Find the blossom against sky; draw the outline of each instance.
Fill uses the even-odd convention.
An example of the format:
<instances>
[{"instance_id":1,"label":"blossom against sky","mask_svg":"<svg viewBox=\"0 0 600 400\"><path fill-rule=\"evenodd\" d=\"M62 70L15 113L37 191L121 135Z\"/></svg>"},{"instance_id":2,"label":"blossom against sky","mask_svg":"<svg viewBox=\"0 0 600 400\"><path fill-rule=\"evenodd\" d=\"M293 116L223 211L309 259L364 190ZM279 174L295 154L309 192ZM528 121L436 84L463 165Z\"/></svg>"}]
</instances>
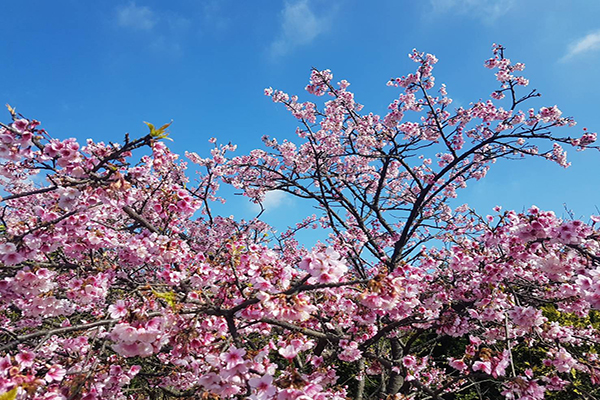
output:
<instances>
[{"instance_id":1,"label":"blossom against sky","mask_svg":"<svg viewBox=\"0 0 600 400\"><path fill-rule=\"evenodd\" d=\"M415 66L406 56L414 48L437 55L440 61L434 72L438 84L445 83L457 107L489 96L497 86L493 75L482 64L490 56L492 43L503 43L510 59L526 63L525 75L543 96L534 106L559 106L565 116L572 116L580 123L571 134L577 137L583 126L598 132L600 123L597 117L600 76L596 73L600 59L600 3L595 1L435 0L416 2L388 0L375 2L306 0L241 2L228 0L130 1L23 0L2 3L3 27L0 102L10 104L26 116L41 120L44 127L58 137L112 141L121 141L126 131L135 136L146 132L145 120L160 125L173 119L171 148L180 154L187 150L208 154L210 137L238 144L239 153L261 146L262 135L293 139L296 123L287 111L262 95L265 87L277 88L313 100L304 90L311 67L332 69L336 81L346 79L367 112L383 113L399 92L384 85L390 78L410 73ZM540 161L504 162L492 169L487 178L467 189L461 200L468 202L485 214L496 204L519 210L533 205L563 213L563 202L580 218L596 213L600 192L599 153L569 151L572 167L564 171L554 164ZM277 219L282 215L300 217L307 213L295 200L272 194L265 218ZM257 209L237 199L224 208L227 214L250 216Z\"/></svg>"}]
</instances>

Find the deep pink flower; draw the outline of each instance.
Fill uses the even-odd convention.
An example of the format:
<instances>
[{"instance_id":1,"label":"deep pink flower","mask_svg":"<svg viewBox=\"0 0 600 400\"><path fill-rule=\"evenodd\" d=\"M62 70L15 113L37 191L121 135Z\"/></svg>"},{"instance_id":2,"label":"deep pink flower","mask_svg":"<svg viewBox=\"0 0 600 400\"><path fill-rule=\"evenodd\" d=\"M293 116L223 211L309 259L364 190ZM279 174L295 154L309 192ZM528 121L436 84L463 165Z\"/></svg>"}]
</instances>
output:
<instances>
[{"instance_id":1,"label":"deep pink flower","mask_svg":"<svg viewBox=\"0 0 600 400\"><path fill-rule=\"evenodd\" d=\"M35 358L35 354L33 352L25 351L25 350L18 353L15 357L15 359L19 364L21 368L27 368L32 366Z\"/></svg>"}]
</instances>

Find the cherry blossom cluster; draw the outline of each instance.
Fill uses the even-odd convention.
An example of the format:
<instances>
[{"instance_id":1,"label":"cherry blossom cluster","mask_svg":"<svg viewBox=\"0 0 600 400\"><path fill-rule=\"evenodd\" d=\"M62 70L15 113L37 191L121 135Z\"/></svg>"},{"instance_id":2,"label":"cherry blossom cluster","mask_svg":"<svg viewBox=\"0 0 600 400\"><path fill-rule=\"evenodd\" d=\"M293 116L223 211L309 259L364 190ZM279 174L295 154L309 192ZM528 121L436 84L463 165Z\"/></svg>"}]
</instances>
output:
<instances>
[{"instance_id":1,"label":"cherry blossom cluster","mask_svg":"<svg viewBox=\"0 0 600 400\"><path fill-rule=\"evenodd\" d=\"M324 251L312 252L299 263L299 268L309 273L314 279L314 281L321 283L326 283L339 282L342 277L344 276L348 269L343 260L340 259L340 254L331 248L328 248Z\"/></svg>"},{"instance_id":2,"label":"cherry blossom cluster","mask_svg":"<svg viewBox=\"0 0 600 400\"><path fill-rule=\"evenodd\" d=\"M0 125L0 180L2 187L0 222L0 398L14 400L176 399L337 400L350 398L439 399L454 395L536 400L570 392L599 393L600 367L597 345L600 340L600 216L591 216L591 222L563 218L535 207L521 213L495 208L493 215L481 216L455 200L466 185L483 178L498 158L539 156L567 168L565 147L596 149L596 134L586 130L578 137L553 135L553 128L574 126L554 104L534 110L520 107L537 93L517 94L529 82L519 74L525 66L504 57L504 48L496 45L486 67L497 70L498 89L487 99L454 109L445 84L436 89L433 70L438 58L415 50L409 56L417 65L416 71L387 83L399 91L383 116L364 112L345 80L335 83L331 70L313 70L306 91L324 102L300 101L300 97L269 88L264 93L288 109L298 124L297 137L284 140L264 137L264 148L234 156L237 147L211 139L207 157L188 151L183 160L162 142L169 124L119 144L52 138L37 121L27 119L11 108L12 122ZM269 191L281 191L313 203L317 210L281 234L257 218L247 221L216 215L211 207L222 184L232 185L260 205ZM295 234L316 227L327 234L313 249L306 249Z\"/></svg>"}]
</instances>

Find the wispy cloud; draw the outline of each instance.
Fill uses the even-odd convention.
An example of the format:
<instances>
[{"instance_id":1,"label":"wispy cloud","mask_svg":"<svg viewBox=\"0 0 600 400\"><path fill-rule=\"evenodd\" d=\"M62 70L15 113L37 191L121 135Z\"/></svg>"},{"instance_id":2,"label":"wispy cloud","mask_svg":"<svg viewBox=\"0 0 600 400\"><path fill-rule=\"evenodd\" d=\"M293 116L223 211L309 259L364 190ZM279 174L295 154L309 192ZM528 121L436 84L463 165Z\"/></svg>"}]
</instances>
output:
<instances>
[{"instance_id":1,"label":"wispy cloud","mask_svg":"<svg viewBox=\"0 0 600 400\"><path fill-rule=\"evenodd\" d=\"M172 13L158 13L146 6L138 6L135 2L131 2L126 5L122 5L116 8L115 20L118 27L124 30L136 31L139 38L145 41L149 50L162 54L167 53L172 56L182 54L182 49L181 40L192 24L191 20L181 15Z\"/></svg>"},{"instance_id":2,"label":"wispy cloud","mask_svg":"<svg viewBox=\"0 0 600 400\"><path fill-rule=\"evenodd\" d=\"M438 13L445 13L450 12L471 15L485 22L491 22L505 14L514 6L516 0L430 0L433 10Z\"/></svg>"},{"instance_id":3,"label":"wispy cloud","mask_svg":"<svg viewBox=\"0 0 600 400\"><path fill-rule=\"evenodd\" d=\"M561 60L565 61L574 57L580 55L586 54L600 49L600 30L597 30L574 42L570 45L566 54Z\"/></svg>"},{"instance_id":4,"label":"wispy cloud","mask_svg":"<svg viewBox=\"0 0 600 400\"><path fill-rule=\"evenodd\" d=\"M288 195L284 192L280 191L270 191L265 194L263 201L261 202L262 206L266 212L272 211L277 208L290 202L291 200ZM251 203L251 207L252 211L257 212L261 212L261 207L259 204Z\"/></svg>"},{"instance_id":5,"label":"wispy cloud","mask_svg":"<svg viewBox=\"0 0 600 400\"><path fill-rule=\"evenodd\" d=\"M203 27L206 31L210 31L218 34L225 31L230 27L231 19L226 11L223 9L228 7L222 0L207 0L202 3L202 15Z\"/></svg>"},{"instance_id":6,"label":"wispy cloud","mask_svg":"<svg viewBox=\"0 0 600 400\"><path fill-rule=\"evenodd\" d=\"M175 56L181 56L183 52L183 48L180 43L167 37L163 35L159 35L154 38L148 43L148 48L155 53L164 55Z\"/></svg>"},{"instance_id":7,"label":"wispy cloud","mask_svg":"<svg viewBox=\"0 0 600 400\"><path fill-rule=\"evenodd\" d=\"M296 47L309 44L325 31L329 23L329 18L325 16L317 16L310 7L308 0L299 0L295 1L287 1L281 13L281 20L280 33L276 40L272 43L270 49L272 55L277 56L284 55Z\"/></svg>"},{"instance_id":8,"label":"wispy cloud","mask_svg":"<svg viewBox=\"0 0 600 400\"><path fill-rule=\"evenodd\" d=\"M150 31L157 23L157 18L154 13L150 8L143 6L138 6L133 2L132 2L125 6L121 6L117 8L117 24L121 27L143 31Z\"/></svg>"}]
</instances>

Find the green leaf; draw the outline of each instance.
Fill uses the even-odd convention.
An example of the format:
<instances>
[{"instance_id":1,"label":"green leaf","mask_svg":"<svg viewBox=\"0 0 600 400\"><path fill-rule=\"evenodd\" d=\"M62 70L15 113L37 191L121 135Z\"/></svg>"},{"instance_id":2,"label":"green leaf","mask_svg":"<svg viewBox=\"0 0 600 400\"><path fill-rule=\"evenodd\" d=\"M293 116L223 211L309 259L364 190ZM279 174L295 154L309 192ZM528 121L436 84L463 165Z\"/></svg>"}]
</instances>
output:
<instances>
[{"instance_id":1,"label":"green leaf","mask_svg":"<svg viewBox=\"0 0 600 400\"><path fill-rule=\"evenodd\" d=\"M165 124L159 128L159 131L164 131L171 125L173 121L170 122L166 124Z\"/></svg>"},{"instance_id":2,"label":"green leaf","mask_svg":"<svg viewBox=\"0 0 600 400\"><path fill-rule=\"evenodd\" d=\"M6 104L6 106L9 112L13 118L16 118L16 112L15 108L11 107L9 104ZM1 397L0 399L1 400Z\"/></svg>"},{"instance_id":3,"label":"green leaf","mask_svg":"<svg viewBox=\"0 0 600 400\"><path fill-rule=\"evenodd\" d=\"M172 308L176 307L177 301L177 294L171 291L172 292L160 292L152 291L155 296L163 300Z\"/></svg>"},{"instance_id":4,"label":"green leaf","mask_svg":"<svg viewBox=\"0 0 600 400\"><path fill-rule=\"evenodd\" d=\"M168 138L169 132L168 134L167 128L171 125L173 121L170 122L164 125L157 129L156 129L154 125L148 122L144 121L144 122L148 127L150 131L150 136L157 139L166 139L173 140Z\"/></svg>"},{"instance_id":5,"label":"green leaf","mask_svg":"<svg viewBox=\"0 0 600 400\"><path fill-rule=\"evenodd\" d=\"M17 395L18 387L14 387L13 389L8 392L1 394L0 395L0 400L15 400Z\"/></svg>"},{"instance_id":6,"label":"green leaf","mask_svg":"<svg viewBox=\"0 0 600 400\"><path fill-rule=\"evenodd\" d=\"M150 134L153 134L155 132L155 128L154 125L148 122L144 121L144 123L148 126L150 130Z\"/></svg>"}]
</instances>

